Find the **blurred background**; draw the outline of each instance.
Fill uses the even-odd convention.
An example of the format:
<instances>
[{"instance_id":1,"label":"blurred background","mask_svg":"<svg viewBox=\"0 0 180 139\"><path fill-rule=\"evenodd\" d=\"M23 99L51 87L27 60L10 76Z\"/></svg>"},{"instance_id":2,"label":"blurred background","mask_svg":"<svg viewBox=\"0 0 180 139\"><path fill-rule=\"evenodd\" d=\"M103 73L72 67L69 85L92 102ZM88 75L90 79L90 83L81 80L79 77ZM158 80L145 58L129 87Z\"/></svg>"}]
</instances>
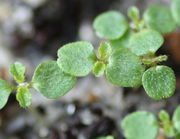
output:
<instances>
[{"instance_id":1,"label":"blurred background","mask_svg":"<svg viewBox=\"0 0 180 139\"><path fill-rule=\"evenodd\" d=\"M65 96L56 100L50 100L45 98L34 90L31 90L33 97L31 108L24 109L20 108L14 94L11 95L7 104L0 112L0 139L94 139L99 136L112 135L117 139L124 139L120 126L121 119L126 115L137 110L146 110L156 114L161 109L166 109L171 115L175 108L180 102L180 31L178 30L174 33L165 35L166 40L163 47L157 52L160 54L166 54L170 57L165 63L173 68L177 77L177 89L175 95L168 99L161 101L154 101L148 97L142 88L135 89L129 88L123 88L115 86L107 82L104 77L96 78L92 75L79 79L77 85ZM93 19L102 12L111 9L118 10L126 14L128 6L136 5L142 12L150 5L157 4L170 5L171 0L0 0L0 77L13 83L13 79L9 76L8 69L10 64L16 61L22 62L27 68L26 74L27 76L27 81L30 81L36 66L43 61L53 60L57 58L56 53L61 46L67 43L79 40L90 41L96 48L101 40L96 36L92 26Z\"/></svg>"}]
</instances>

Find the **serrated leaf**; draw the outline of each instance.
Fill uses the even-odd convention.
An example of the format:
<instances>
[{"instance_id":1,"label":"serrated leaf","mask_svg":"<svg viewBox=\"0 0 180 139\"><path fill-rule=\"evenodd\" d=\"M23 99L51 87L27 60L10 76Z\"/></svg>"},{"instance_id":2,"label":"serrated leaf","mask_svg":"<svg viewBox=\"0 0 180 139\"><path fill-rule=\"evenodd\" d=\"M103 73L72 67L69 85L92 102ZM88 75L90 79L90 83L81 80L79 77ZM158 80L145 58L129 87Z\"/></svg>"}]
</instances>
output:
<instances>
[{"instance_id":1,"label":"serrated leaf","mask_svg":"<svg viewBox=\"0 0 180 139\"><path fill-rule=\"evenodd\" d=\"M94 65L93 70L93 74L97 77L99 77L103 75L106 68L106 66L103 62L99 61L97 61Z\"/></svg>"},{"instance_id":2,"label":"serrated leaf","mask_svg":"<svg viewBox=\"0 0 180 139\"><path fill-rule=\"evenodd\" d=\"M152 6L147 9L144 14L144 19L147 26L151 28L160 32L161 33L166 34L164 33L169 33L173 32L176 28L177 27L174 19L173 18L172 14L170 10L171 9L169 9L165 7L156 5L157 6Z\"/></svg>"},{"instance_id":3,"label":"serrated leaf","mask_svg":"<svg viewBox=\"0 0 180 139\"><path fill-rule=\"evenodd\" d=\"M25 87L21 86L23 87L18 87L17 91L16 98L19 103L20 106L24 108L30 106L31 105L32 97L32 96L28 88L26 87Z\"/></svg>"},{"instance_id":4,"label":"serrated leaf","mask_svg":"<svg viewBox=\"0 0 180 139\"><path fill-rule=\"evenodd\" d=\"M112 39L117 39L123 36L126 31L128 27L128 24L125 18L120 12L114 11L109 11L105 12L96 17L94 21L93 26L96 32L97 36L101 37L99 38Z\"/></svg>"},{"instance_id":5,"label":"serrated leaf","mask_svg":"<svg viewBox=\"0 0 180 139\"><path fill-rule=\"evenodd\" d=\"M124 118L121 125L124 131L124 134L127 139L155 139L158 133L159 126L158 126L156 118L151 113L143 111L137 111L139 112L135 112L131 114L130 114Z\"/></svg>"},{"instance_id":6,"label":"serrated leaf","mask_svg":"<svg viewBox=\"0 0 180 139\"><path fill-rule=\"evenodd\" d=\"M154 53L160 48L164 41L164 40L161 34L154 30L148 29L144 29L146 30L143 30L135 34L133 34L130 40L130 49L136 54L140 56L140 55L144 55Z\"/></svg>"},{"instance_id":7,"label":"serrated leaf","mask_svg":"<svg viewBox=\"0 0 180 139\"><path fill-rule=\"evenodd\" d=\"M129 46L129 42L130 38L134 33L132 31L128 30L121 38L114 40L110 40L110 44L112 48L116 50L120 48L128 48Z\"/></svg>"},{"instance_id":8,"label":"serrated leaf","mask_svg":"<svg viewBox=\"0 0 180 139\"><path fill-rule=\"evenodd\" d=\"M176 109L173 115L172 121L173 121L174 128L176 129L179 134L180 134L180 104Z\"/></svg>"},{"instance_id":9,"label":"serrated leaf","mask_svg":"<svg viewBox=\"0 0 180 139\"><path fill-rule=\"evenodd\" d=\"M99 49L98 47L99 59L104 60L105 60L111 55L112 51L110 44L106 42L101 42Z\"/></svg>"},{"instance_id":10,"label":"serrated leaf","mask_svg":"<svg viewBox=\"0 0 180 139\"><path fill-rule=\"evenodd\" d=\"M148 96L156 100L160 100L164 98L167 98L173 95L175 91L176 85L176 81L174 73L172 69L166 66L158 66L150 68L143 74L142 83L143 81L143 86Z\"/></svg>"},{"instance_id":11,"label":"serrated leaf","mask_svg":"<svg viewBox=\"0 0 180 139\"><path fill-rule=\"evenodd\" d=\"M9 71L10 73L13 77L17 83L21 83L24 82L25 78L25 74L24 76L25 72L25 68L21 63L17 62L15 62L15 63L10 65L10 70Z\"/></svg>"},{"instance_id":12,"label":"serrated leaf","mask_svg":"<svg viewBox=\"0 0 180 139\"><path fill-rule=\"evenodd\" d=\"M140 58L133 53L129 50L124 48L120 49L119 49L112 54L109 59L106 69L106 76L110 83L115 84L124 87L137 87L141 85L141 83L142 75L144 71L144 67L142 66Z\"/></svg>"},{"instance_id":13,"label":"serrated leaf","mask_svg":"<svg viewBox=\"0 0 180 139\"><path fill-rule=\"evenodd\" d=\"M172 6L171 7L172 13L174 18L178 24L179 26L180 24L180 0L173 0Z\"/></svg>"},{"instance_id":14,"label":"serrated leaf","mask_svg":"<svg viewBox=\"0 0 180 139\"><path fill-rule=\"evenodd\" d=\"M0 80L0 109L2 109L6 104L8 100L9 96L13 89L13 88L10 84L5 81L1 79Z\"/></svg>"},{"instance_id":15,"label":"serrated leaf","mask_svg":"<svg viewBox=\"0 0 180 139\"><path fill-rule=\"evenodd\" d=\"M32 81L33 88L34 88L46 97L49 98L58 98L64 95L73 88L76 82L76 78L63 72L59 67L55 61L51 61L49 62L45 62L41 64L37 67L33 76Z\"/></svg>"},{"instance_id":16,"label":"serrated leaf","mask_svg":"<svg viewBox=\"0 0 180 139\"><path fill-rule=\"evenodd\" d=\"M84 76L88 75L91 71L95 62L96 57L95 54L93 46L90 43L86 42L73 42L75 43L70 43L65 45L61 48L58 51L58 58L57 62L59 66L64 72L74 76Z\"/></svg>"}]
</instances>

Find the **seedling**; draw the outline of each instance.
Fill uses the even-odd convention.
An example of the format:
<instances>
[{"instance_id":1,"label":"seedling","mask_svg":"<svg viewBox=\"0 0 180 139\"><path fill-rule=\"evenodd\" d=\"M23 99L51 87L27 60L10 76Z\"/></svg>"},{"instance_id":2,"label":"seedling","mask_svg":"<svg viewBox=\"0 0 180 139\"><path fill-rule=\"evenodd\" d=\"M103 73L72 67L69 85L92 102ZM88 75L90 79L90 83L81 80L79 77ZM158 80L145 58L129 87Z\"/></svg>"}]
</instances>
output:
<instances>
[{"instance_id":1,"label":"seedling","mask_svg":"<svg viewBox=\"0 0 180 139\"><path fill-rule=\"evenodd\" d=\"M177 139L179 139L180 135L180 106L178 106L175 111L172 117L172 120L171 120L169 115L166 111L162 110L161 110L158 115L159 119L158 121L155 116L151 113L146 111L139 111L132 113L128 115L122 120L121 125L122 128L124 132L125 137L128 139L156 139L160 130L161 129L162 129L165 136Z\"/></svg>"},{"instance_id":2,"label":"seedling","mask_svg":"<svg viewBox=\"0 0 180 139\"><path fill-rule=\"evenodd\" d=\"M25 68L22 64L18 62L11 64L9 70L17 85L12 85L1 79L0 82L0 109L4 107L11 92L17 92L16 95L17 100L22 107L28 107L31 103L31 94L29 90L31 88L35 89L47 98L53 99L61 97L71 90L75 85L78 77L83 77L88 75L92 71L93 74L98 77L104 75L106 76L107 80L113 84L123 87L136 87L143 86L148 96L156 100L160 100L164 98L167 98L173 95L175 91L176 79L173 71L170 67L158 65L161 62L167 60L167 56L164 55L160 56L156 56L156 52L162 45L164 41L162 34L171 32L175 30L179 24L180 18L179 14L180 4L180 0L174 0L171 10L162 6L153 6L147 9L144 14L142 20L138 8L134 7L130 7L128 11L128 15L131 19L130 24L124 15L117 11L110 11L100 14L94 21L93 26L98 36L107 40L101 42L98 50L98 54L96 55L93 45L91 43L82 41L75 42L64 45L57 52L58 57L57 61L52 61L41 63L36 69L31 81L27 82L25 79Z\"/></svg>"}]
</instances>

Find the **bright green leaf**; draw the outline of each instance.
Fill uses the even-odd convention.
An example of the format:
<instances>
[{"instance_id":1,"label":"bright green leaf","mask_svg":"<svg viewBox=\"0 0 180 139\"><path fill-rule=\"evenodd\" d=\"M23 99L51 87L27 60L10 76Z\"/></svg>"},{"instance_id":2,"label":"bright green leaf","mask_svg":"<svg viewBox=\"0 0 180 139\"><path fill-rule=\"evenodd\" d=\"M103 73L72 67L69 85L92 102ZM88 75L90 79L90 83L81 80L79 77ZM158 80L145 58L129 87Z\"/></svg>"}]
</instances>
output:
<instances>
[{"instance_id":1,"label":"bright green leaf","mask_svg":"<svg viewBox=\"0 0 180 139\"><path fill-rule=\"evenodd\" d=\"M114 40L110 40L110 44L112 48L116 50L120 48L128 48L129 46L129 42L130 38L134 33L133 32L129 30L129 31L126 32L125 35L118 39Z\"/></svg>"},{"instance_id":2,"label":"bright green leaf","mask_svg":"<svg viewBox=\"0 0 180 139\"><path fill-rule=\"evenodd\" d=\"M142 66L140 58L133 53L129 50L124 48L120 49L119 49L112 54L109 59L106 69L106 76L110 83L115 84L124 87L137 87L141 85L142 75L144 71L144 67Z\"/></svg>"},{"instance_id":3,"label":"bright green leaf","mask_svg":"<svg viewBox=\"0 0 180 139\"><path fill-rule=\"evenodd\" d=\"M58 54L58 60L57 62L59 66L64 72L74 76L84 76L88 75L91 71L95 62L96 57L95 54L93 46L90 43L86 42L73 42L75 43L70 43L65 45L61 48L59 49Z\"/></svg>"},{"instance_id":4,"label":"bright green leaf","mask_svg":"<svg viewBox=\"0 0 180 139\"><path fill-rule=\"evenodd\" d=\"M93 74L97 77L99 77L103 75L106 68L106 66L103 62L99 61L97 61L94 65L93 70Z\"/></svg>"},{"instance_id":5,"label":"bright green leaf","mask_svg":"<svg viewBox=\"0 0 180 139\"><path fill-rule=\"evenodd\" d=\"M171 6L172 13L174 18L178 24L179 26L180 24L180 0L173 0L172 7Z\"/></svg>"},{"instance_id":6,"label":"bright green leaf","mask_svg":"<svg viewBox=\"0 0 180 139\"><path fill-rule=\"evenodd\" d=\"M148 29L144 29L146 30L143 30L133 35L132 36L130 40L130 49L136 54L140 56L140 55L144 55L154 53L160 48L163 43L164 40L161 34L154 30Z\"/></svg>"},{"instance_id":7,"label":"bright green leaf","mask_svg":"<svg viewBox=\"0 0 180 139\"><path fill-rule=\"evenodd\" d=\"M140 14L139 13L139 9L135 6L130 6L132 7L128 8L128 15L131 19L135 21L139 20Z\"/></svg>"},{"instance_id":8,"label":"bright green leaf","mask_svg":"<svg viewBox=\"0 0 180 139\"><path fill-rule=\"evenodd\" d=\"M36 70L33 76L32 81L33 88L34 88L45 96L45 97L50 98L56 98L60 97L64 95L73 88L76 82L76 78L65 73L61 70L55 61L51 61L49 62L45 62L39 65Z\"/></svg>"},{"instance_id":9,"label":"bright green leaf","mask_svg":"<svg viewBox=\"0 0 180 139\"><path fill-rule=\"evenodd\" d=\"M170 120L170 116L169 115L166 111L162 110L161 110L158 115L160 120L161 120L161 122L164 132L167 137L174 137L176 133L175 132L174 128Z\"/></svg>"},{"instance_id":10,"label":"bright green leaf","mask_svg":"<svg viewBox=\"0 0 180 139\"><path fill-rule=\"evenodd\" d=\"M170 33L176 29L176 25L175 20L174 20L170 10L168 8L161 6L152 6L150 7L145 11L144 16L145 24L146 22L147 26L160 32L161 33Z\"/></svg>"},{"instance_id":11,"label":"bright green leaf","mask_svg":"<svg viewBox=\"0 0 180 139\"><path fill-rule=\"evenodd\" d=\"M19 103L20 106L24 108L30 106L31 104L32 97L31 93L30 93L28 88L26 87L21 86L23 87L18 87L17 91L16 98Z\"/></svg>"},{"instance_id":12,"label":"bright green leaf","mask_svg":"<svg viewBox=\"0 0 180 139\"><path fill-rule=\"evenodd\" d=\"M100 47L98 49L99 55L99 59L104 60L105 60L111 55L112 51L110 44L105 42L101 42Z\"/></svg>"},{"instance_id":13,"label":"bright green leaf","mask_svg":"<svg viewBox=\"0 0 180 139\"><path fill-rule=\"evenodd\" d=\"M96 138L98 139L114 139L114 137L112 136L105 136L101 137Z\"/></svg>"},{"instance_id":14,"label":"bright green leaf","mask_svg":"<svg viewBox=\"0 0 180 139\"><path fill-rule=\"evenodd\" d=\"M180 106L178 106L175 111L173 115L172 122L173 120L173 124L175 128L178 132L180 135Z\"/></svg>"},{"instance_id":15,"label":"bright green leaf","mask_svg":"<svg viewBox=\"0 0 180 139\"><path fill-rule=\"evenodd\" d=\"M158 125L156 118L151 113L143 111L137 111L139 112L135 112L131 114L130 114L124 118L121 125L124 131L124 134L127 139L155 139L158 133L159 126Z\"/></svg>"},{"instance_id":16,"label":"bright green leaf","mask_svg":"<svg viewBox=\"0 0 180 139\"><path fill-rule=\"evenodd\" d=\"M21 63L17 62L15 62L15 63L10 65L10 73L13 77L17 83L21 83L24 82L25 78L25 74L24 76L25 72L25 68Z\"/></svg>"},{"instance_id":17,"label":"bright green leaf","mask_svg":"<svg viewBox=\"0 0 180 139\"><path fill-rule=\"evenodd\" d=\"M169 114L165 111L163 110L161 110L158 115L161 121L165 122L169 122L170 120Z\"/></svg>"},{"instance_id":18,"label":"bright green leaf","mask_svg":"<svg viewBox=\"0 0 180 139\"><path fill-rule=\"evenodd\" d=\"M105 12L96 17L96 19L94 21L93 26L95 30L97 35L102 38L109 39L117 39L123 36L126 31L128 27L128 24L125 18L120 12L114 11L107 11L109 12Z\"/></svg>"},{"instance_id":19,"label":"bright green leaf","mask_svg":"<svg viewBox=\"0 0 180 139\"><path fill-rule=\"evenodd\" d=\"M164 61L165 61L169 58L165 55L163 55L159 56L150 58L143 58L142 61L143 63L149 65L157 63Z\"/></svg>"},{"instance_id":20,"label":"bright green leaf","mask_svg":"<svg viewBox=\"0 0 180 139\"><path fill-rule=\"evenodd\" d=\"M173 95L175 91L176 85L176 81L174 73L172 69L166 66L158 66L150 68L143 74L142 83L143 81L143 86L145 90L149 97L150 97L156 100L160 100L164 98L167 98Z\"/></svg>"},{"instance_id":21,"label":"bright green leaf","mask_svg":"<svg viewBox=\"0 0 180 139\"><path fill-rule=\"evenodd\" d=\"M2 109L6 104L8 100L9 96L13 89L13 88L10 84L5 81L1 79L0 80L0 109Z\"/></svg>"}]
</instances>

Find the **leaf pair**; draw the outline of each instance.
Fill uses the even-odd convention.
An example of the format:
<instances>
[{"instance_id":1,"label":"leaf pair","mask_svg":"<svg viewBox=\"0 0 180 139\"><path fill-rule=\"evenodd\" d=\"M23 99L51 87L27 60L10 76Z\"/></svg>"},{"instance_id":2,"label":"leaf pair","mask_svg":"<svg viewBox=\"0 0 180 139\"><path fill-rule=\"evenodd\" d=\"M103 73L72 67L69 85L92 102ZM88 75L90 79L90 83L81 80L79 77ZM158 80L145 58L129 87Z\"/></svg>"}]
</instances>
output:
<instances>
[{"instance_id":1,"label":"leaf pair","mask_svg":"<svg viewBox=\"0 0 180 139\"><path fill-rule=\"evenodd\" d=\"M28 88L26 83L24 83L25 79L25 68L21 63L17 62L15 63L10 65L10 67L9 71L12 76L18 85L19 86L15 87L11 85L5 81L0 79L0 109L2 109L4 107L8 100L9 96L12 91L17 91L16 98L20 105L20 106L25 107L29 106L31 103L31 95Z\"/></svg>"},{"instance_id":2,"label":"leaf pair","mask_svg":"<svg viewBox=\"0 0 180 139\"><path fill-rule=\"evenodd\" d=\"M152 113L144 111L139 111L128 115L122 120L121 126L124 131L124 134L127 139L156 139L157 136L160 128L160 125L158 121ZM169 115L168 113L164 111L160 111L159 116L160 119L163 125L163 129L167 137L174 137L179 135L180 133L180 106L178 106L175 111L173 115L172 122L170 120Z\"/></svg>"},{"instance_id":3,"label":"leaf pair","mask_svg":"<svg viewBox=\"0 0 180 139\"><path fill-rule=\"evenodd\" d=\"M59 49L58 54L58 60L56 61L45 62L39 65L36 69L34 75L32 79L32 87L36 89L38 92L42 93L45 97L50 98L56 98L60 97L64 95L73 88L76 83L76 77L86 76L92 69L96 58L93 46L90 43L86 42L73 42L75 43L70 43L63 46Z\"/></svg>"}]
</instances>

